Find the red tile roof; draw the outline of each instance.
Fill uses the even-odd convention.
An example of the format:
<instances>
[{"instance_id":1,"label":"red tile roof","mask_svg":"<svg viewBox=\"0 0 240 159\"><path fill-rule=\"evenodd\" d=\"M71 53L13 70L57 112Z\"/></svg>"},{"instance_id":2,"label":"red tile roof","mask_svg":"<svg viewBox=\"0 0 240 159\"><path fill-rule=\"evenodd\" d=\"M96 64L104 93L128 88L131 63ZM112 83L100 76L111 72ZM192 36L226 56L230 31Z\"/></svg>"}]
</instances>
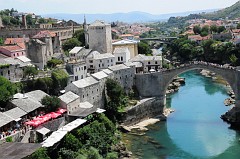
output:
<instances>
[{"instance_id":1,"label":"red tile roof","mask_svg":"<svg viewBox=\"0 0 240 159\"><path fill-rule=\"evenodd\" d=\"M8 46L0 46L0 48L2 48L11 52L17 51L24 50L24 49L17 45L10 45Z\"/></svg>"},{"instance_id":2,"label":"red tile roof","mask_svg":"<svg viewBox=\"0 0 240 159\"><path fill-rule=\"evenodd\" d=\"M15 44L27 42L29 41L29 38L6 38L5 42L3 43L6 45Z\"/></svg>"},{"instance_id":3,"label":"red tile roof","mask_svg":"<svg viewBox=\"0 0 240 159\"><path fill-rule=\"evenodd\" d=\"M39 38L50 37L54 37L57 35L55 33L47 30L43 31L41 31L37 34L34 36L32 37L38 39Z\"/></svg>"}]
</instances>

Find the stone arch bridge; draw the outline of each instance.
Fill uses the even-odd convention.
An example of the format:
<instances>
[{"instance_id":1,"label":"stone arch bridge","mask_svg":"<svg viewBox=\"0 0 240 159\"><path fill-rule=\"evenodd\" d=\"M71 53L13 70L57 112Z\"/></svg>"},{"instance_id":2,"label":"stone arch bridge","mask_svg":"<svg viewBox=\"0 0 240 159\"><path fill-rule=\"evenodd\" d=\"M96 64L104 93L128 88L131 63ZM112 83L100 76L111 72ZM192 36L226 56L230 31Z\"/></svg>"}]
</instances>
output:
<instances>
[{"instance_id":1,"label":"stone arch bridge","mask_svg":"<svg viewBox=\"0 0 240 159\"><path fill-rule=\"evenodd\" d=\"M173 79L173 78L182 73L189 71L189 70L202 69L208 70L217 74L223 77L229 84L235 93L236 105L240 107L240 70L234 67L228 66L226 67L215 64L203 62L190 62L192 63L182 65L176 68L168 70L153 73L137 74L136 75L136 86L139 92L139 95L144 98L152 97L156 97L157 98L162 102L159 103L163 106L164 106L166 102L166 91L168 86Z\"/></svg>"}]
</instances>

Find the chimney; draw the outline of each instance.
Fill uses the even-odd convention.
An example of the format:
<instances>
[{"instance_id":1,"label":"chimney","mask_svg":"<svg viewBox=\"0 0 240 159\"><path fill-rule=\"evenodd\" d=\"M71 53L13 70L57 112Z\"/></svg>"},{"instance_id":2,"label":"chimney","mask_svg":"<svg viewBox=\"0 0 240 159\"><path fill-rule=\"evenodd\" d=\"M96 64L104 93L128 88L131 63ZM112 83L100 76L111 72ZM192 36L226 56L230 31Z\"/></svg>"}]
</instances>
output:
<instances>
[{"instance_id":1,"label":"chimney","mask_svg":"<svg viewBox=\"0 0 240 159\"><path fill-rule=\"evenodd\" d=\"M27 25L26 16L24 13L22 16L22 24L24 29L27 29Z\"/></svg>"}]
</instances>

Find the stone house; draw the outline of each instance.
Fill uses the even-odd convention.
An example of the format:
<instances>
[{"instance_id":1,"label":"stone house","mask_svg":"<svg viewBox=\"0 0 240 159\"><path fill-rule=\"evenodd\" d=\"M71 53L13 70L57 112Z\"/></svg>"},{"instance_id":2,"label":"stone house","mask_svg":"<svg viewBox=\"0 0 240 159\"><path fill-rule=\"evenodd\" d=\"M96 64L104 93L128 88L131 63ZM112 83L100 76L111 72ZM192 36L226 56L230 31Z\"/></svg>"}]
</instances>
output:
<instances>
[{"instance_id":1,"label":"stone house","mask_svg":"<svg viewBox=\"0 0 240 159\"><path fill-rule=\"evenodd\" d=\"M123 40L112 43L113 49L114 50L117 48L128 48L128 49L130 52L130 58L132 58L138 55L138 48L137 44L138 42L133 40L125 39Z\"/></svg>"},{"instance_id":2,"label":"stone house","mask_svg":"<svg viewBox=\"0 0 240 159\"><path fill-rule=\"evenodd\" d=\"M68 92L58 97L61 101L61 107L67 109L67 114L69 115L71 114L78 109L79 109L80 105L80 97L72 92L70 91L68 91Z\"/></svg>"},{"instance_id":3,"label":"stone house","mask_svg":"<svg viewBox=\"0 0 240 159\"><path fill-rule=\"evenodd\" d=\"M127 94L132 88L134 84L135 71L135 67L134 66L130 66L130 67L123 64L118 64L120 65L110 66L111 67L107 68L113 72L113 79L114 79L119 82L119 83L124 89Z\"/></svg>"},{"instance_id":4,"label":"stone house","mask_svg":"<svg viewBox=\"0 0 240 159\"><path fill-rule=\"evenodd\" d=\"M73 61L68 61L70 62L66 63L66 69L70 77L69 82L70 80L70 82L79 80L87 77L87 67L86 63L82 61L72 60Z\"/></svg>"},{"instance_id":5,"label":"stone house","mask_svg":"<svg viewBox=\"0 0 240 159\"><path fill-rule=\"evenodd\" d=\"M156 70L154 71L159 71L162 67L162 56L147 56L140 54L129 60L131 62L141 62L143 65L143 72L148 72L152 69Z\"/></svg>"},{"instance_id":6,"label":"stone house","mask_svg":"<svg viewBox=\"0 0 240 159\"><path fill-rule=\"evenodd\" d=\"M115 48L113 53L115 57L116 64L120 64L128 62L130 59L130 52L128 48L121 47L117 48L119 47Z\"/></svg>"},{"instance_id":7,"label":"stone house","mask_svg":"<svg viewBox=\"0 0 240 159\"><path fill-rule=\"evenodd\" d=\"M101 54L97 51L94 51L92 52L87 56L86 61L89 74L90 73L95 73L100 71L100 70L108 68L110 66L112 66L116 64L115 61L115 56L110 53L107 53Z\"/></svg>"},{"instance_id":8,"label":"stone house","mask_svg":"<svg viewBox=\"0 0 240 159\"><path fill-rule=\"evenodd\" d=\"M68 85L67 86L65 89L66 92L71 91L76 94L79 95L80 99L80 102L88 102L95 106L97 106L101 107L102 101L102 93L100 90L100 86L99 81L92 77L89 77L76 81L73 82Z\"/></svg>"},{"instance_id":9,"label":"stone house","mask_svg":"<svg viewBox=\"0 0 240 159\"><path fill-rule=\"evenodd\" d=\"M6 46L0 46L0 53L1 53L9 57L15 58L19 56L25 56L26 54L26 50L23 48L17 45L10 45Z\"/></svg>"},{"instance_id":10,"label":"stone house","mask_svg":"<svg viewBox=\"0 0 240 159\"><path fill-rule=\"evenodd\" d=\"M8 79L13 82L19 81L23 78L23 74L24 68L30 65L30 60L24 56L22 56L15 59L11 58L5 58L1 59L0 57L0 75Z\"/></svg>"}]
</instances>

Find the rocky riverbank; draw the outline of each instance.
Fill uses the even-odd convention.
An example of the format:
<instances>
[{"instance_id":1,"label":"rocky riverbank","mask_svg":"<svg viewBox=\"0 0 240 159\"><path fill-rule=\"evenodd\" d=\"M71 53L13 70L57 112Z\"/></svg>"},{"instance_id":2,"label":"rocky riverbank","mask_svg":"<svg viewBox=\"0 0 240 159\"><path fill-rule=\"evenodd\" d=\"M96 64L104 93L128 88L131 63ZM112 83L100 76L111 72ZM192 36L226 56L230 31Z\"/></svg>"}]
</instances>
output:
<instances>
[{"instance_id":1,"label":"rocky riverbank","mask_svg":"<svg viewBox=\"0 0 240 159\"><path fill-rule=\"evenodd\" d=\"M185 79L184 78L176 77L178 78L174 78L173 80L169 85L167 89L166 94L174 93L175 92L179 90L179 87L185 84Z\"/></svg>"},{"instance_id":2,"label":"rocky riverbank","mask_svg":"<svg viewBox=\"0 0 240 159\"><path fill-rule=\"evenodd\" d=\"M207 70L203 70L199 73L202 73L200 74L206 77L211 78L212 78L214 82L221 83L219 84L223 84L228 87L229 87L229 85L222 77L218 76L214 73ZM229 96L230 97L224 100L224 105L227 106L234 105L235 103L235 95L233 91L231 90L230 90L227 92Z\"/></svg>"},{"instance_id":3,"label":"rocky riverbank","mask_svg":"<svg viewBox=\"0 0 240 159\"><path fill-rule=\"evenodd\" d=\"M142 121L136 124L132 125L126 125L122 124L120 125L120 129L124 131L125 132L131 132L133 129L142 131L146 131L148 130L147 126L150 125L152 125L160 121L164 121L168 118L166 117L173 112L175 111L169 108L164 110L163 114L160 115L155 117L156 118L149 118Z\"/></svg>"}]
</instances>

